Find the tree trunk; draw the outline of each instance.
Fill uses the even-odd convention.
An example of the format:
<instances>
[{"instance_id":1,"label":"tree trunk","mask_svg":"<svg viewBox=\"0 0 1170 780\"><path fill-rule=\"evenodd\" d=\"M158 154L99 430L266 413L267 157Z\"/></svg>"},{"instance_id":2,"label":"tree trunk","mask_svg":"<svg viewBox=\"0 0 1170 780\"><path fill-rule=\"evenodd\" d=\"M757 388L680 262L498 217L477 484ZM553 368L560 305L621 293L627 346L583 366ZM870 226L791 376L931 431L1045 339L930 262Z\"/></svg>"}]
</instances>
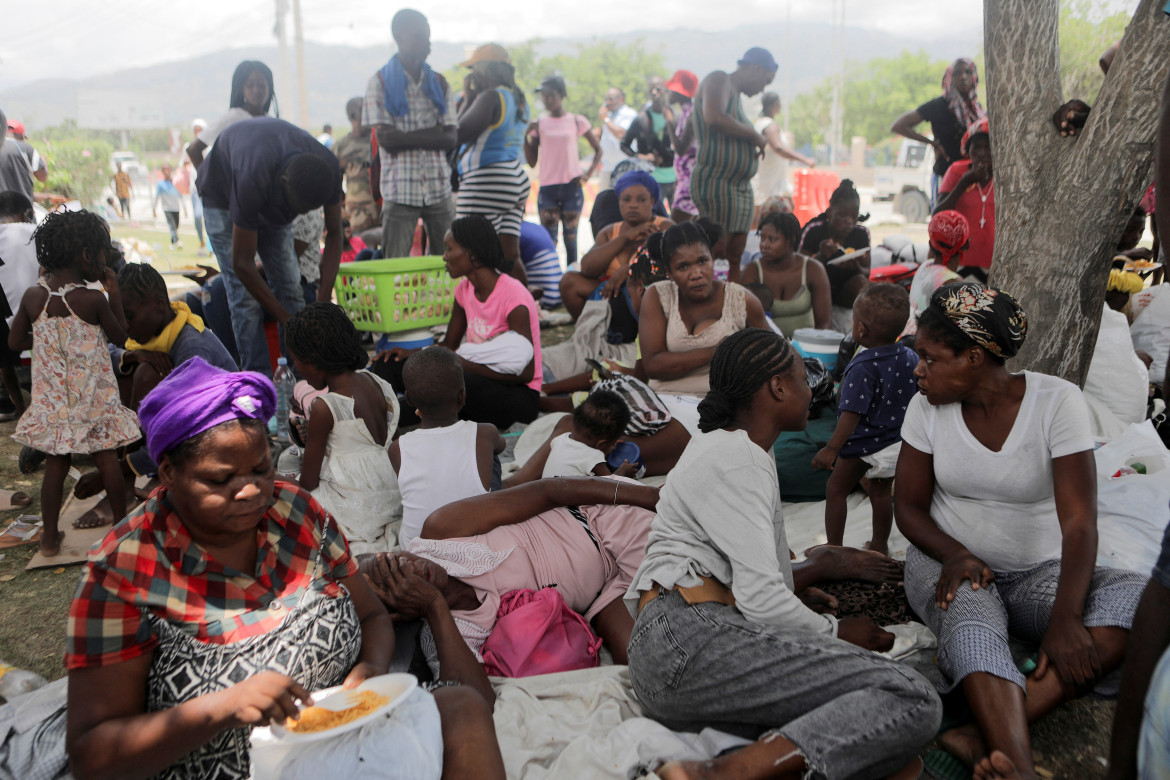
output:
<instances>
[{"instance_id":1,"label":"tree trunk","mask_svg":"<svg viewBox=\"0 0 1170 780\"><path fill-rule=\"evenodd\" d=\"M1162 80L1166 73L1166 44L1170 23L1155 0L1143 0L1125 33L1119 51L1083 131L1065 139L1052 127L1051 116L1064 100L1060 88L1058 28L1059 0L984 0L985 49L987 60L987 98L993 157L996 206L996 236L991 284L1015 295L1029 316L1028 339L1012 366L1053 374L1083 385L1099 329L1111 259L1126 224L1150 181Z\"/></svg>"}]
</instances>

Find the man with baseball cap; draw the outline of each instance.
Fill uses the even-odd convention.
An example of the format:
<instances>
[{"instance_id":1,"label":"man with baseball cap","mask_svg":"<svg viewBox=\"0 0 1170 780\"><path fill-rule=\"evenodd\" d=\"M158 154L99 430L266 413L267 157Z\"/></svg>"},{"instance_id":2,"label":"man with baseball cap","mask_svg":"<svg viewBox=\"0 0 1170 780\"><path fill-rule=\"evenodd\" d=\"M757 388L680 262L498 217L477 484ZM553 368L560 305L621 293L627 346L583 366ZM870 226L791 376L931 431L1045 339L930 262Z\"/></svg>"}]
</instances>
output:
<instances>
[{"instance_id":1,"label":"man with baseball cap","mask_svg":"<svg viewBox=\"0 0 1170 780\"><path fill-rule=\"evenodd\" d=\"M9 120L7 124L9 137L21 150L28 161L33 175L37 181L43 182L47 181L47 166L44 159L26 139L26 132L23 123L17 120Z\"/></svg>"},{"instance_id":2,"label":"man with baseball cap","mask_svg":"<svg viewBox=\"0 0 1170 780\"><path fill-rule=\"evenodd\" d=\"M33 184L32 171L29 161L14 139L10 137L8 129L8 122L4 113L0 109L0 192L9 191L15 191L21 193L31 202L33 198Z\"/></svg>"},{"instance_id":3,"label":"man with baseball cap","mask_svg":"<svg viewBox=\"0 0 1170 780\"><path fill-rule=\"evenodd\" d=\"M699 214L690 193L690 181L695 162L696 152L693 129L690 118L693 111L693 99L700 80L692 71L680 69L663 85L667 92L666 106L664 110L667 134L674 152L674 169L676 176L676 183L671 203L670 218L677 223L693 219Z\"/></svg>"},{"instance_id":4,"label":"man with baseball cap","mask_svg":"<svg viewBox=\"0 0 1170 780\"><path fill-rule=\"evenodd\" d=\"M774 80L778 66L770 52L755 46L743 55L735 72L713 71L702 80L695 95L692 122L698 149L695 166L691 178L691 196L700 213L722 225L727 234L727 258L730 262L729 281L738 281L741 258L754 213L754 199L751 181L757 170L759 157L768 141L756 131L744 112L740 95L755 96Z\"/></svg>"}]
</instances>

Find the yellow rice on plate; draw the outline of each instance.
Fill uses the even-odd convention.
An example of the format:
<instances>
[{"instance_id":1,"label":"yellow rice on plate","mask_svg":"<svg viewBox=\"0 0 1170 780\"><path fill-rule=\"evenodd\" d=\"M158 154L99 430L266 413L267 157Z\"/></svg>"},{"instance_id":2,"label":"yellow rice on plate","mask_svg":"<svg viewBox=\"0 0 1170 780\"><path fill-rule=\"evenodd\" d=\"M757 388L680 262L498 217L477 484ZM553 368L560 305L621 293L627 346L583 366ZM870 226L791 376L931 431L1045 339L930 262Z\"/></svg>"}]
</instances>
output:
<instances>
[{"instance_id":1,"label":"yellow rice on plate","mask_svg":"<svg viewBox=\"0 0 1170 780\"><path fill-rule=\"evenodd\" d=\"M307 707L301 711L297 719L287 719L285 727L288 731L300 734L318 732L335 728L358 719L381 707L390 701L390 697L379 694L373 691L360 691L353 695L358 702L352 707L339 711L335 711L316 706Z\"/></svg>"}]
</instances>

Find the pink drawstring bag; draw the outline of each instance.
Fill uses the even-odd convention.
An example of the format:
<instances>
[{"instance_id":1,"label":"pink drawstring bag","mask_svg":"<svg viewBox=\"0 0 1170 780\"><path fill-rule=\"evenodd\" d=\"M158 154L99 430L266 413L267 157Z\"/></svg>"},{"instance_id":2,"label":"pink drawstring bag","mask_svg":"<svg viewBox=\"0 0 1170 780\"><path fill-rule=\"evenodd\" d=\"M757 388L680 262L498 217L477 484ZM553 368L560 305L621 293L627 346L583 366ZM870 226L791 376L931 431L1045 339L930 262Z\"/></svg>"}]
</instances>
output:
<instances>
[{"instance_id":1,"label":"pink drawstring bag","mask_svg":"<svg viewBox=\"0 0 1170 780\"><path fill-rule=\"evenodd\" d=\"M515 678L595 667L599 665L599 651L602 641L591 629L584 617L570 609L557 589L551 586L536 591L525 589L510 591L502 596L496 624L481 650L485 671L490 676Z\"/></svg>"}]
</instances>

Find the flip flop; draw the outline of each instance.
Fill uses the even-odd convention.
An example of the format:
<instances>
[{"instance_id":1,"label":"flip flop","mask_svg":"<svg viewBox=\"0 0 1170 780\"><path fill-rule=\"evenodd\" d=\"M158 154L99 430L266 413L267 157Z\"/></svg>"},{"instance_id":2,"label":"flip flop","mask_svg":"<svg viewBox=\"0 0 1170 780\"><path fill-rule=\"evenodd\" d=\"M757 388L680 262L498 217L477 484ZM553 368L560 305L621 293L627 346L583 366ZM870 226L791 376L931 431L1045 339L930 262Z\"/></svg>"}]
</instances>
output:
<instances>
[{"instance_id":1,"label":"flip flop","mask_svg":"<svg viewBox=\"0 0 1170 780\"><path fill-rule=\"evenodd\" d=\"M923 761L926 773L930 777L939 780L971 780L973 771L956 758L943 750L930 750L925 755Z\"/></svg>"},{"instance_id":2,"label":"flip flop","mask_svg":"<svg viewBox=\"0 0 1170 780\"><path fill-rule=\"evenodd\" d=\"M0 490L0 511L24 508L28 506L32 503L32 499L27 493L16 491Z\"/></svg>"}]
</instances>

